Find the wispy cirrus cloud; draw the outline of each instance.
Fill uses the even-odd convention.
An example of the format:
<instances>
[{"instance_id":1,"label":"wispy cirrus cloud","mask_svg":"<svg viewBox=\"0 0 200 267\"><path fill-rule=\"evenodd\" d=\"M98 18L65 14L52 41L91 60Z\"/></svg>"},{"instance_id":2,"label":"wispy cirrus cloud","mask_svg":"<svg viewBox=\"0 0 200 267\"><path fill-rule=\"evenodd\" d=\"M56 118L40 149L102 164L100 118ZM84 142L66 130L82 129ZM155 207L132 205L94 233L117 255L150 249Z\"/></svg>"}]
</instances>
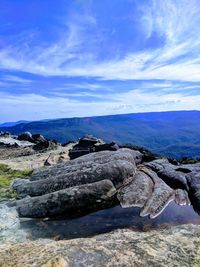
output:
<instances>
[{"instance_id":1,"label":"wispy cirrus cloud","mask_svg":"<svg viewBox=\"0 0 200 267\"><path fill-rule=\"evenodd\" d=\"M37 113L38 103L44 102L47 106L41 106L45 117L51 117L50 109L53 115L60 117L66 113L76 116L84 114L95 115L114 113L159 110L200 109L199 103L200 87L200 36L199 32L200 18L200 4L198 0L151 0L125 1L119 0L117 6L111 1L82 0L78 1L61 1L58 8L49 9L48 17L43 18L39 11L42 4L36 0L35 14L39 19L35 19L33 15L21 18L15 17L14 10L7 25L8 14L1 13L5 21L1 21L0 34L0 92L9 100L5 103L12 110L13 101L28 101L32 98L31 105L35 105L38 118L44 115ZM52 99L67 112L60 113L51 107ZM20 18L26 23L20 25ZM86 108L91 101L91 109ZM12 9L12 5L8 8Z\"/></svg>"},{"instance_id":2,"label":"wispy cirrus cloud","mask_svg":"<svg viewBox=\"0 0 200 267\"><path fill-rule=\"evenodd\" d=\"M1 68L15 69L43 75L50 75L97 76L106 79L159 79L199 81L200 73L200 38L198 30L200 23L200 16L199 18L200 7L199 2L195 0L190 0L176 1L168 0L158 1L152 0L149 7L145 1L141 1L142 5L137 6L139 12L142 8L142 15L141 19L143 28L147 30L147 44L140 48L144 51L137 51L128 54L124 53L124 58L118 59L118 55L108 61L102 60L98 58L98 54L101 42L105 38L97 21L94 16L87 14L73 14L65 22L65 29L59 40L49 46L39 45L33 48L26 43L23 36L22 41L18 40L16 46L14 44L1 50L0 54L1 64ZM161 43L159 48L154 49L152 44L148 44L148 40L152 38L151 42L153 42L154 34ZM130 19L127 23L131 23Z\"/></svg>"}]
</instances>

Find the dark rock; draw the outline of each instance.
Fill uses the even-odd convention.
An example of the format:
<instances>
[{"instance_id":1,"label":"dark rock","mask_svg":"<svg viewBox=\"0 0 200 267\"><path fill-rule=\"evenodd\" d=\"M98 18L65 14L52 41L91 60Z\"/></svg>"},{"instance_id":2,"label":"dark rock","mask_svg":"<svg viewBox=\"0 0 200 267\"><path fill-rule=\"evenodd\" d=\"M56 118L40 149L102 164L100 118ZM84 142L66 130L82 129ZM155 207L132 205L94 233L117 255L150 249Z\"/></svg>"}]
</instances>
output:
<instances>
[{"instance_id":1,"label":"dark rock","mask_svg":"<svg viewBox=\"0 0 200 267\"><path fill-rule=\"evenodd\" d=\"M30 132L27 132L20 134L17 139L21 141L27 141L33 143L35 143L34 139L31 133Z\"/></svg>"},{"instance_id":2,"label":"dark rock","mask_svg":"<svg viewBox=\"0 0 200 267\"><path fill-rule=\"evenodd\" d=\"M159 158L157 154L153 153L150 151L142 147L130 144L125 144L119 147L122 148L126 148L130 149L134 151L139 151L143 156L142 160L143 162L147 162L152 161Z\"/></svg>"},{"instance_id":3,"label":"dark rock","mask_svg":"<svg viewBox=\"0 0 200 267\"><path fill-rule=\"evenodd\" d=\"M132 178L135 173L136 169L134 165L126 161L118 160L114 161L108 162L104 164L93 163L90 167L87 166L81 170L74 171L66 173L64 170L61 174L53 175L48 177L48 178L36 181L18 180L13 184L13 189L19 194L34 196L44 195L45 194L56 191L71 187L72 186L95 182L100 181L106 178L112 181L116 188L118 188L123 185L127 184Z\"/></svg>"},{"instance_id":4,"label":"dark rock","mask_svg":"<svg viewBox=\"0 0 200 267\"><path fill-rule=\"evenodd\" d=\"M177 166L170 164L168 160L166 159L159 159L151 162L144 164L149 167L157 173L159 177L163 179L167 185L168 184L171 188L177 189L180 188L180 189L189 190L186 177L186 174L180 171L177 171Z\"/></svg>"},{"instance_id":5,"label":"dark rock","mask_svg":"<svg viewBox=\"0 0 200 267\"><path fill-rule=\"evenodd\" d=\"M79 140L78 144L77 144L69 151L69 155L70 159L74 159L87 154L94 152L104 151L108 150L111 151L115 151L119 149L119 146L114 142L107 144L105 142L90 135L87 135L85 136Z\"/></svg>"},{"instance_id":6,"label":"dark rock","mask_svg":"<svg viewBox=\"0 0 200 267\"><path fill-rule=\"evenodd\" d=\"M80 148L76 149L78 148L74 148L69 151L69 156L71 160L75 159L84 155L88 154L92 152L93 152L95 151L90 148Z\"/></svg>"},{"instance_id":7,"label":"dark rock","mask_svg":"<svg viewBox=\"0 0 200 267\"><path fill-rule=\"evenodd\" d=\"M7 132L0 131L0 137L10 137L12 135L10 133L6 131Z\"/></svg>"},{"instance_id":8,"label":"dark rock","mask_svg":"<svg viewBox=\"0 0 200 267\"><path fill-rule=\"evenodd\" d=\"M33 134L32 137L35 143L41 143L46 141L46 139L43 135L39 134Z\"/></svg>"},{"instance_id":9,"label":"dark rock","mask_svg":"<svg viewBox=\"0 0 200 267\"><path fill-rule=\"evenodd\" d=\"M53 166L36 171L31 175L30 180L24 179L18 179L13 183L12 188L23 198L28 195L29 197L15 202L20 216L31 217L49 217L62 215L67 217L76 216L114 205L121 204L122 207L141 207L140 216L148 216L153 219L160 214L171 201L175 201L178 205L190 205L190 200L195 209L200 212L200 164L177 165L173 165L166 159L159 159L146 163L141 164L143 158L143 154L137 151L126 148L121 148L116 151L103 151L91 153L70 161L59 163ZM112 194L108 193L111 189Z\"/></svg>"},{"instance_id":10,"label":"dark rock","mask_svg":"<svg viewBox=\"0 0 200 267\"><path fill-rule=\"evenodd\" d=\"M115 201L116 190L113 184L110 180L101 180L101 181L93 183L76 186L56 192L49 194L47 194L42 197L36 197L28 199L25 199L18 201L16 206L18 212L21 217L30 217L34 218L43 217L49 217L63 215L70 217L74 214L81 214L87 210L89 211L98 209L100 207L105 207L112 206Z\"/></svg>"},{"instance_id":11,"label":"dark rock","mask_svg":"<svg viewBox=\"0 0 200 267\"><path fill-rule=\"evenodd\" d=\"M45 141L41 141L35 144L33 147L34 150L37 151L48 150L46 149L51 150L52 150L57 148L57 144L54 143L54 142L47 140L43 140Z\"/></svg>"},{"instance_id":12,"label":"dark rock","mask_svg":"<svg viewBox=\"0 0 200 267\"><path fill-rule=\"evenodd\" d=\"M174 170L185 173L188 173L193 172L189 169L184 167L179 167Z\"/></svg>"},{"instance_id":13,"label":"dark rock","mask_svg":"<svg viewBox=\"0 0 200 267\"><path fill-rule=\"evenodd\" d=\"M121 205L123 208L134 207L138 207L142 208L147 200L149 198L153 191L154 184L153 182L148 175L143 172L139 171L137 171L137 172L130 184L127 185L119 190L117 196L119 200ZM140 195L140 197L137 196Z\"/></svg>"},{"instance_id":14,"label":"dark rock","mask_svg":"<svg viewBox=\"0 0 200 267\"><path fill-rule=\"evenodd\" d=\"M56 163L55 158L55 156L51 154L50 154L46 160L45 159L44 166L50 166L55 164Z\"/></svg>"},{"instance_id":15,"label":"dark rock","mask_svg":"<svg viewBox=\"0 0 200 267\"><path fill-rule=\"evenodd\" d=\"M103 151L107 150L112 151L117 151L119 148L118 144L114 142L112 142L108 144L101 144L97 146L95 146L95 152Z\"/></svg>"},{"instance_id":16,"label":"dark rock","mask_svg":"<svg viewBox=\"0 0 200 267\"><path fill-rule=\"evenodd\" d=\"M189 187L189 196L192 204L194 208L198 213L200 216L200 173L199 171L197 172L193 172L189 174L187 174L187 180Z\"/></svg>"},{"instance_id":17,"label":"dark rock","mask_svg":"<svg viewBox=\"0 0 200 267\"><path fill-rule=\"evenodd\" d=\"M118 160L124 160L129 162L135 166L135 162L140 162L140 160L142 156L140 152L134 151L127 149L119 149L119 150L115 152L107 151L103 151L86 155L73 160L58 164L49 168L45 168L41 170L36 171L31 175L30 180L34 181L44 179L50 177L56 177L57 175L61 175L73 172L87 168L90 168L96 163L102 164Z\"/></svg>"},{"instance_id":18,"label":"dark rock","mask_svg":"<svg viewBox=\"0 0 200 267\"><path fill-rule=\"evenodd\" d=\"M98 143L103 143L103 141L97 138L92 136L93 135L87 135L83 137L79 140L78 146L83 147L91 147Z\"/></svg>"},{"instance_id":19,"label":"dark rock","mask_svg":"<svg viewBox=\"0 0 200 267\"><path fill-rule=\"evenodd\" d=\"M154 186L152 194L147 200L144 205L140 213L140 216L150 216L150 218L154 218L158 216L166 207L170 202L174 200L175 195L173 194L175 193L173 189L168 186L163 180L159 178L157 174L153 171L145 166L141 166L139 169L146 174L151 178L154 184Z\"/></svg>"}]
</instances>

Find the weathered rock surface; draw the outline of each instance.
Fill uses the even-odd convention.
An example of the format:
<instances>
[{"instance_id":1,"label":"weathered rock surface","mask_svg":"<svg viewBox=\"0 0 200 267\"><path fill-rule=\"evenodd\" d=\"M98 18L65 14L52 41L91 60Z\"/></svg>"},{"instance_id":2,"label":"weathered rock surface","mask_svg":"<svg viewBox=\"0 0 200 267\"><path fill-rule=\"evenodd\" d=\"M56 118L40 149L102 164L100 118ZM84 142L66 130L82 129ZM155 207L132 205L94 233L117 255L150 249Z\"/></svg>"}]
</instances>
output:
<instances>
[{"instance_id":1,"label":"weathered rock surface","mask_svg":"<svg viewBox=\"0 0 200 267\"><path fill-rule=\"evenodd\" d=\"M150 177L143 172L139 171L137 171L137 172L130 184L127 185L121 188L118 193L117 196L120 202L122 207L126 208L131 207L138 207L142 208L147 200L151 195L153 191L154 184ZM140 197L137 196L139 195Z\"/></svg>"},{"instance_id":2,"label":"weathered rock surface","mask_svg":"<svg viewBox=\"0 0 200 267\"><path fill-rule=\"evenodd\" d=\"M84 213L104 208L110 207L116 204L115 196L116 192L116 189L113 184L110 180L101 180L101 181L83 185L70 187L70 188L57 191L51 194L46 194L41 197L26 198L18 201L16 207L20 217L30 217L35 218L41 217L64 216L68 217L80 215Z\"/></svg>"},{"instance_id":3,"label":"weathered rock surface","mask_svg":"<svg viewBox=\"0 0 200 267\"><path fill-rule=\"evenodd\" d=\"M105 202L111 203L117 205L116 198L114 202L107 199L104 203L100 197L106 192L100 190L105 186L105 179L111 183L113 187L113 196L116 195L118 200L122 207L140 207L141 211L140 215L155 218L162 212L171 201L175 201L178 205L190 205L190 197L193 204L193 199L190 194L193 193L194 199L199 197L199 188L195 179L190 178L194 183L188 184L186 173L175 169L178 167L171 164L165 159L155 160L145 164L139 164L142 160L142 155L140 152L131 150L126 148L123 148L116 151L103 151L96 153L91 153L70 161L39 170L35 172L31 175L30 180L24 179L18 179L13 183L12 188L21 196L32 196L32 198L24 199L16 202L17 209L21 217L50 217L64 214L69 217L77 211L77 217L80 213L95 210L97 208L102 209L106 207ZM91 203L86 200L90 194L90 189L93 196L93 189L97 190L99 186L99 195L96 190L97 198L91 197ZM189 198L187 190L190 186ZM198 206L199 202L195 200ZM179 168L184 168L180 165ZM96 202L99 202L97 207Z\"/></svg>"},{"instance_id":4,"label":"weathered rock surface","mask_svg":"<svg viewBox=\"0 0 200 267\"><path fill-rule=\"evenodd\" d=\"M0 158L5 158L11 156L13 157L16 156L23 156L30 155L35 153L35 151L40 151L41 153L44 149L45 151L49 150L56 149L58 145L55 141L48 140L43 137L42 135L38 134L33 135L29 132L24 132L26 133L21 134L18 136L14 136L8 133L1 133L0 136L0 152L5 153L4 157L1 156ZM6 150L10 149L10 155L9 154Z\"/></svg>"},{"instance_id":5,"label":"weathered rock surface","mask_svg":"<svg viewBox=\"0 0 200 267\"><path fill-rule=\"evenodd\" d=\"M132 178L135 173L136 169L134 165L128 162L120 160L116 160L102 164L94 163L89 167L86 166L84 169L66 173L63 173L55 177L51 176L51 177L45 179L41 179L37 181L29 181L25 179L20 179L15 181L12 187L19 194L34 196L38 196L53 192L74 186L79 185L87 184L103 180L106 178L112 181L116 188L118 188L128 183Z\"/></svg>"},{"instance_id":6,"label":"weathered rock surface","mask_svg":"<svg viewBox=\"0 0 200 267\"><path fill-rule=\"evenodd\" d=\"M73 146L73 149L88 148L92 152L67 162L68 154L53 153L54 149L58 152L58 145L54 142L46 139L41 135L37 134L33 135L27 131L16 138L9 135L8 137L0 137L9 140L10 138L17 142L31 143L31 147L12 147L12 151L22 151L28 154L37 153L37 150L41 152L51 151L43 160L42 164L48 167L36 171L27 179L19 179L14 182L12 187L18 194L21 198L26 196L37 197L37 201L31 198L25 202L30 204L30 215L36 212L32 212L33 202L36 207L52 198L51 207L62 206L59 197L60 195L56 193L62 191L61 196L71 194L72 187L77 187L103 181L108 180L112 183L118 195L119 203L124 207L130 207L135 206L141 208L141 216L149 216L153 218L159 215L171 201L175 200L178 205L188 205L191 201L196 210L200 210L200 180L199 175L200 165L194 164L180 165L178 162L175 166L166 159L155 159L151 156L145 156L145 154L138 151L125 148L120 148L114 144L106 144L101 140L90 136L86 136L80 139L78 144ZM49 214L52 216L62 213L55 209L51 208L55 213L47 211L41 211L42 216ZM19 214L22 216L29 216L27 211ZM22 205L23 201L18 201L18 209ZM78 210L80 203L77 203ZM75 210L72 205L71 210Z\"/></svg>"},{"instance_id":7,"label":"weathered rock surface","mask_svg":"<svg viewBox=\"0 0 200 267\"><path fill-rule=\"evenodd\" d=\"M148 216L153 219L160 214L172 200L179 205L190 205L190 200L196 210L200 212L200 164L171 164L167 159L157 159L152 161L149 157L145 157L143 153L125 148L121 148L114 151L103 151L91 153L70 161L59 162L60 154L45 154L47 165L53 165L35 171L28 180L18 179L12 186L23 198L9 205L14 207L9 208L4 205L0 205L0 240L4 242L0 243L0 266L10 267L15 266L41 266L45 267L50 266L130 266L199 266L200 262L200 225L186 225L174 226L169 229L162 229L145 232L138 232L126 229L88 238L63 241L41 240L31 242L28 237L28 229L20 229L20 220L26 220L18 217L46 218L63 216L67 218L80 216L98 210L119 205L125 208L132 207L140 207L140 216ZM37 136L39 143L45 142L41 136ZM67 159L64 154L63 160Z\"/></svg>"},{"instance_id":8,"label":"weathered rock surface","mask_svg":"<svg viewBox=\"0 0 200 267\"><path fill-rule=\"evenodd\" d=\"M9 134L11 133L7 132L0 131L0 137L9 137L11 135Z\"/></svg>"},{"instance_id":9,"label":"weathered rock surface","mask_svg":"<svg viewBox=\"0 0 200 267\"><path fill-rule=\"evenodd\" d=\"M195 210L200 214L200 173L198 170L197 172L188 174L187 176L187 180L189 187L189 195L191 202L192 203Z\"/></svg>"},{"instance_id":10,"label":"weathered rock surface","mask_svg":"<svg viewBox=\"0 0 200 267\"><path fill-rule=\"evenodd\" d=\"M28 141L21 141L14 138L10 136L6 137L0 137L0 146L3 147L7 148L12 147L21 147L23 148L33 146L33 143L32 143Z\"/></svg>"},{"instance_id":11,"label":"weathered rock surface","mask_svg":"<svg viewBox=\"0 0 200 267\"><path fill-rule=\"evenodd\" d=\"M18 140L23 141L27 141L33 143L35 143L34 139L31 133L30 132L26 132L21 134L17 137Z\"/></svg>"},{"instance_id":12,"label":"weathered rock surface","mask_svg":"<svg viewBox=\"0 0 200 267\"><path fill-rule=\"evenodd\" d=\"M104 164L113 161L121 160L126 161L134 165L135 167L135 162L139 158L140 160L140 154L142 153L135 153L135 151L133 151L125 149L121 149L119 150L114 153L110 151L104 151L96 153L92 153L78 158L71 161L64 162L51 167L38 170L37 170L31 175L30 180L33 181L44 179L48 178L52 176L56 177L60 175L66 176L64 175L68 173L69 173L83 170L89 168L91 168L95 163L100 164Z\"/></svg>"},{"instance_id":13,"label":"weathered rock surface","mask_svg":"<svg viewBox=\"0 0 200 267\"><path fill-rule=\"evenodd\" d=\"M182 203L187 203L191 202L196 211L200 214L200 163L179 165L174 165L170 163L167 159L158 159L160 160L155 160L146 164L146 166L147 166L153 169L170 187L175 188L179 188L184 189L186 195L188 193L190 200L189 200L187 195L185 199L186 200L180 200L179 203L184 204ZM176 200L180 199L180 194L179 196Z\"/></svg>"},{"instance_id":14,"label":"weathered rock surface","mask_svg":"<svg viewBox=\"0 0 200 267\"><path fill-rule=\"evenodd\" d=\"M84 156L75 160L53 166L40 172L38 171L32 175L33 180L29 181L25 179L19 179L14 182L12 187L19 195L39 196L18 201L16 203L20 216L27 217L42 217L55 216L68 213L68 216L75 211L95 210L97 206L95 202L98 202L98 207L102 209L106 206L104 200L103 202L100 196L104 196L104 192L100 189L105 187L105 178L112 184L114 195L116 194L116 190L130 183L136 172L135 158L139 155L126 149L122 149L115 152L107 151L92 154ZM91 197L94 188L96 191L96 197ZM114 201L107 200L108 206ZM92 202L87 202L88 198L90 198ZM67 201L69 205L65 205ZM39 175L40 179L37 179Z\"/></svg>"},{"instance_id":15,"label":"weathered rock surface","mask_svg":"<svg viewBox=\"0 0 200 267\"><path fill-rule=\"evenodd\" d=\"M157 159L159 160L155 160L148 163L146 165L156 172L169 186L176 189L176 188L180 188L186 190L188 190L189 189L187 183L186 175L183 171L179 171L180 169L180 165L178 168L177 166L170 163L169 162L167 159Z\"/></svg>"},{"instance_id":16,"label":"weathered rock surface","mask_svg":"<svg viewBox=\"0 0 200 267\"><path fill-rule=\"evenodd\" d=\"M77 267L81 266L85 267L92 266L97 267L108 266L133 266L144 267L148 266L167 267L181 266L188 267L198 267L200 263L200 226L193 225L175 226L169 228L144 232L136 232L129 229L119 230L110 233L97 236L90 238L58 241L48 240L40 240L33 242L29 242L17 244L0 244L0 266L5 267L20 267L24 266L29 267L54 266L70 266ZM53 263L58 263L62 265L47 265Z\"/></svg>"},{"instance_id":17,"label":"weathered rock surface","mask_svg":"<svg viewBox=\"0 0 200 267\"><path fill-rule=\"evenodd\" d=\"M96 138L91 135L87 135L83 137L82 137L76 145L71 149L69 153L70 159L74 159L87 154L94 152L104 151L106 150L115 151L119 149L119 146L114 142L108 144L103 141L103 140Z\"/></svg>"},{"instance_id":18,"label":"weathered rock surface","mask_svg":"<svg viewBox=\"0 0 200 267\"><path fill-rule=\"evenodd\" d=\"M161 178L159 178L157 174L150 169L142 166L139 169L146 174L151 178L154 184L152 195L146 200L145 204L142 209L140 215L143 216L150 216L150 218L154 218L159 215L172 200L174 200L174 190L167 185Z\"/></svg>"},{"instance_id":19,"label":"weathered rock surface","mask_svg":"<svg viewBox=\"0 0 200 267\"><path fill-rule=\"evenodd\" d=\"M9 208L5 205L4 204L0 204L0 244L4 242L8 242L8 241L13 243L20 242L25 242L27 239L28 233L20 228L20 222L18 214L15 208ZM1 263L0 265L1 267Z\"/></svg>"}]
</instances>

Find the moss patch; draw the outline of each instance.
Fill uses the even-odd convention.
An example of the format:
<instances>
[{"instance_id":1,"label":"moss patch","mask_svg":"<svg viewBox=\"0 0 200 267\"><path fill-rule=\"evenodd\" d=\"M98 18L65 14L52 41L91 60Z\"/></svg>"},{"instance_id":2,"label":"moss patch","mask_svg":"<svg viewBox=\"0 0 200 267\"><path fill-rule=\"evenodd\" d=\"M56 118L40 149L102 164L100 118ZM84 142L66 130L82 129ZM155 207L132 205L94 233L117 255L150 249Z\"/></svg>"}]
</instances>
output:
<instances>
[{"instance_id":1,"label":"moss patch","mask_svg":"<svg viewBox=\"0 0 200 267\"><path fill-rule=\"evenodd\" d=\"M4 164L0 164L0 200L5 199L12 198L16 197L16 195L10 188L10 186L13 180L14 180L17 178L22 177L24 178L28 176L33 172L29 170L22 171L20 170L14 170L10 168L6 165Z\"/></svg>"}]
</instances>

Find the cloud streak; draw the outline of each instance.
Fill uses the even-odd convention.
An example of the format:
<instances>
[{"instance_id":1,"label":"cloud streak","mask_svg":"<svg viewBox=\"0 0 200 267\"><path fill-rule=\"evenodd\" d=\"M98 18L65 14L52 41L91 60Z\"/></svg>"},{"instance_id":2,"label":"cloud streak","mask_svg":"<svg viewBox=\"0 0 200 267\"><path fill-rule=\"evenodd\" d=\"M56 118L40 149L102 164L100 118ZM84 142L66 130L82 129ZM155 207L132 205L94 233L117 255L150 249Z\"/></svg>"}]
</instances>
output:
<instances>
[{"instance_id":1,"label":"cloud streak","mask_svg":"<svg viewBox=\"0 0 200 267\"><path fill-rule=\"evenodd\" d=\"M43 20L40 25L28 26L17 32L13 23L7 24L6 30L12 32L15 28L15 33L8 36L0 29L1 40L0 45L0 92L6 99L5 103L0 103L9 114L24 101L24 110L31 106L35 107L27 117L41 118L60 117L65 116L94 115L159 110L200 109L199 103L200 87L200 36L199 32L200 18L200 5L198 0L162 0L118 1L118 5L114 5L113 1L81 1L63 1L62 11L58 11L55 16L54 12L48 14L54 22L48 21L51 31L42 30ZM42 102L42 114L37 113L38 107ZM27 25L32 25L33 21L26 17ZM23 117L23 111L17 115ZM59 107L58 112L52 107ZM88 101L92 102L88 109ZM105 2L108 4L105 10ZM6 113L2 116L7 117Z\"/></svg>"}]
</instances>

